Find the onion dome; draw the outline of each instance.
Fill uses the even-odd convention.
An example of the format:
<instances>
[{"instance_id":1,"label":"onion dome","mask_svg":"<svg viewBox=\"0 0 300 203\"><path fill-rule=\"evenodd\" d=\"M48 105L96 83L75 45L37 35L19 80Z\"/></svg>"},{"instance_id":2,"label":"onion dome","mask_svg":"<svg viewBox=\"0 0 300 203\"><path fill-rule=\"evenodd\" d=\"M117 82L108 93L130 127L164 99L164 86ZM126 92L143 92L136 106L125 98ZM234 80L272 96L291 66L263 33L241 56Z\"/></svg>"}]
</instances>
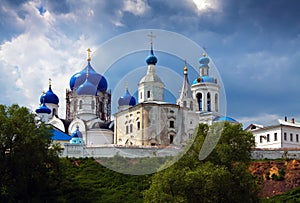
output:
<instances>
[{"instance_id":1,"label":"onion dome","mask_svg":"<svg viewBox=\"0 0 300 203\"><path fill-rule=\"evenodd\" d=\"M128 90L128 89L127 87L123 95L123 96L120 97L118 101L119 106L122 106L127 105L132 106L136 105L136 99L132 96L131 95Z\"/></svg>"},{"instance_id":2,"label":"onion dome","mask_svg":"<svg viewBox=\"0 0 300 203\"><path fill-rule=\"evenodd\" d=\"M147 57L146 59L146 63L149 65L156 65L157 61L156 55L155 57L154 54L153 49L151 44L151 48L150 53Z\"/></svg>"},{"instance_id":3,"label":"onion dome","mask_svg":"<svg viewBox=\"0 0 300 203\"><path fill-rule=\"evenodd\" d=\"M87 58L88 63L86 67L81 71L77 73L72 76L69 83L70 87L71 90L76 89L85 82L86 76L86 71L88 68L89 80L94 86L96 86L98 91L104 92L107 90L108 84L106 78L100 74L99 74L95 71L91 65L90 60L91 62L90 53L90 49L88 49L88 60Z\"/></svg>"},{"instance_id":4,"label":"onion dome","mask_svg":"<svg viewBox=\"0 0 300 203\"><path fill-rule=\"evenodd\" d=\"M202 65L208 65L208 64L210 61L208 57L206 57L206 53L203 53L201 58L199 59L199 63Z\"/></svg>"},{"instance_id":5,"label":"onion dome","mask_svg":"<svg viewBox=\"0 0 300 203\"><path fill-rule=\"evenodd\" d=\"M89 77L91 77L87 75L86 78L85 82L81 85L78 87L77 92L78 95L96 95L97 93L97 87L89 81Z\"/></svg>"},{"instance_id":6,"label":"onion dome","mask_svg":"<svg viewBox=\"0 0 300 203\"><path fill-rule=\"evenodd\" d=\"M40 97L40 103L47 103L58 104L59 102L59 100L56 94L54 94L51 88L51 79L49 79L49 90L45 93L43 93Z\"/></svg>"},{"instance_id":7,"label":"onion dome","mask_svg":"<svg viewBox=\"0 0 300 203\"><path fill-rule=\"evenodd\" d=\"M215 122L219 122L226 121L232 123L237 123L239 122L234 119L230 117L225 117L227 116L223 117L217 117L212 121Z\"/></svg>"},{"instance_id":8,"label":"onion dome","mask_svg":"<svg viewBox=\"0 0 300 203\"><path fill-rule=\"evenodd\" d=\"M76 129L77 130L72 133L72 138L82 138L82 134L79 130L79 126L77 124Z\"/></svg>"},{"instance_id":9,"label":"onion dome","mask_svg":"<svg viewBox=\"0 0 300 203\"><path fill-rule=\"evenodd\" d=\"M45 104L44 102L39 108L37 108L35 112L39 114L41 113L45 113L50 114L51 112L51 111Z\"/></svg>"}]
</instances>

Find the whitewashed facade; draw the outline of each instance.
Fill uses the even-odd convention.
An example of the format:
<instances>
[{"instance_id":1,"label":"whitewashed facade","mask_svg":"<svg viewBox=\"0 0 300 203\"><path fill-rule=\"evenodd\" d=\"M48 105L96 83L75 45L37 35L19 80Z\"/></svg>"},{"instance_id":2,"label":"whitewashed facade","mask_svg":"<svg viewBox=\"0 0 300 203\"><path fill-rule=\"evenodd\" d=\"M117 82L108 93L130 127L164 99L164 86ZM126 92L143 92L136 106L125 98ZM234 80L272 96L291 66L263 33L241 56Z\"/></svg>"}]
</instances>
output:
<instances>
[{"instance_id":1,"label":"whitewashed facade","mask_svg":"<svg viewBox=\"0 0 300 203\"><path fill-rule=\"evenodd\" d=\"M282 148L300 148L300 123L297 122L293 119L289 121L286 119L283 120L279 119L275 122L267 126L252 124L250 125L244 130L252 132L255 137L256 147L257 148L269 149Z\"/></svg>"}]
</instances>

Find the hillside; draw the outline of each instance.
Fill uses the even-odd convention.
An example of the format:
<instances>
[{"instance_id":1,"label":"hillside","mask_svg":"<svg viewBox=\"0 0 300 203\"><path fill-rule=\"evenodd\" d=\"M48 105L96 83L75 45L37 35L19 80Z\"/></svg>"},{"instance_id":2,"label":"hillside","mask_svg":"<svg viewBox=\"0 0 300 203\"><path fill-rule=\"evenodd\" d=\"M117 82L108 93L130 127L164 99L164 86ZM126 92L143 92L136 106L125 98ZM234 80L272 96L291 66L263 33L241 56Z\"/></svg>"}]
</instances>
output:
<instances>
[{"instance_id":1,"label":"hillside","mask_svg":"<svg viewBox=\"0 0 300 203\"><path fill-rule=\"evenodd\" d=\"M256 176L261 187L261 191L259 196L265 198L274 196L288 191L299 186L300 186L300 160L271 160L269 161L260 161L252 162L249 168L252 174Z\"/></svg>"}]
</instances>

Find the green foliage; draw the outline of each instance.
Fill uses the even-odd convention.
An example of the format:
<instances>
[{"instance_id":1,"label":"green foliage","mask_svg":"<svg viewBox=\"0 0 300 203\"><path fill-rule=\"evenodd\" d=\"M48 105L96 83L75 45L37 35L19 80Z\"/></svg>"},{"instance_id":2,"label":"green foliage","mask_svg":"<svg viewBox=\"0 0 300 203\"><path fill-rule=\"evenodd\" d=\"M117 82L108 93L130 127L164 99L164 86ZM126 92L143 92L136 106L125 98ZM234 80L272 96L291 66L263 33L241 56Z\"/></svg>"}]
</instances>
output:
<instances>
[{"instance_id":1,"label":"green foliage","mask_svg":"<svg viewBox=\"0 0 300 203\"><path fill-rule=\"evenodd\" d=\"M122 173L127 174L140 175L147 174L151 174L159 170L160 168L164 163L173 159L173 157L156 157L152 158L148 157L142 158L129 158L123 157L119 155L117 155L112 158L107 158L105 157L97 159L101 164L107 167L112 170Z\"/></svg>"},{"instance_id":2,"label":"green foliage","mask_svg":"<svg viewBox=\"0 0 300 203\"><path fill-rule=\"evenodd\" d=\"M216 146L206 159L201 161L197 158L201 148L207 136L218 136L209 132L219 132L213 128L219 128L218 124L213 125L210 129L206 124L200 124L197 133L195 141L187 152L181 159L169 168L153 175L151 187L143 193L145 202L258 202L257 189L255 180L248 170L248 165L250 161L251 149L254 145L254 139L252 134L243 131L241 125L232 125L228 123L224 123L224 129L221 133L221 136Z\"/></svg>"},{"instance_id":3,"label":"green foliage","mask_svg":"<svg viewBox=\"0 0 300 203\"><path fill-rule=\"evenodd\" d=\"M62 202L134 202L142 202L142 191L149 188L149 179L150 175L139 176L125 175L106 168L91 158L83 158L79 159L69 158L62 158L61 162L63 169L64 178L61 184L60 190L61 190L60 196L56 198Z\"/></svg>"},{"instance_id":4,"label":"green foliage","mask_svg":"<svg viewBox=\"0 0 300 203\"><path fill-rule=\"evenodd\" d=\"M56 149L49 148L51 143L51 137L50 130L42 123L38 128L35 119L35 115L30 113L27 108L14 105L7 107L3 105L0 105L0 188L0 199L5 202L26 201L24 202L41 201L47 197L49 200L56 192L56 187L59 182L57 175L59 171L59 161Z\"/></svg>"},{"instance_id":5,"label":"green foliage","mask_svg":"<svg viewBox=\"0 0 300 203\"><path fill-rule=\"evenodd\" d=\"M295 188L285 193L278 195L274 196L270 198L261 199L261 202L264 203L282 203L280 202L291 203L300 202L300 187Z\"/></svg>"}]
</instances>

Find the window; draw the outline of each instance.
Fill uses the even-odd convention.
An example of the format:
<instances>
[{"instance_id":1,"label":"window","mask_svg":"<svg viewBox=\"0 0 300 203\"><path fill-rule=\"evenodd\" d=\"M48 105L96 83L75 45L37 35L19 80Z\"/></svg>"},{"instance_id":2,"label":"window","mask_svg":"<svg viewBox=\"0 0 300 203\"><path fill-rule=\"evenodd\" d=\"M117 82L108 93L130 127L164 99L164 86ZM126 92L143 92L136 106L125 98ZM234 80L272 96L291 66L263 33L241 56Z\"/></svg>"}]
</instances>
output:
<instances>
[{"instance_id":1,"label":"window","mask_svg":"<svg viewBox=\"0 0 300 203\"><path fill-rule=\"evenodd\" d=\"M172 144L174 140L174 135L170 135L170 144Z\"/></svg>"},{"instance_id":2,"label":"window","mask_svg":"<svg viewBox=\"0 0 300 203\"><path fill-rule=\"evenodd\" d=\"M127 124L126 129L126 134L130 133L129 132L129 128Z\"/></svg>"},{"instance_id":3,"label":"window","mask_svg":"<svg viewBox=\"0 0 300 203\"><path fill-rule=\"evenodd\" d=\"M140 121L138 121L137 124L137 130L140 130Z\"/></svg>"},{"instance_id":4,"label":"window","mask_svg":"<svg viewBox=\"0 0 300 203\"><path fill-rule=\"evenodd\" d=\"M210 113L211 109L211 102L210 93L207 93L207 111L209 111Z\"/></svg>"},{"instance_id":5,"label":"window","mask_svg":"<svg viewBox=\"0 0 300 203\"><path fill-rule=\"evenodd\" d=\"M132 133L133 129L133 124L130 124L130 133Z\"/></svg>"},{"instance_id":6,"label":"window","mask_svg":"<svg viewBox=\"0 0 300 203\"><path fill-rule=\"evenodd\" d=\"M193 110L193 103L194 102L190 101L190 110Z\"/></svg>"},{"instance_id":7,"label":"window","mask_svg":"<svg viewBox=\"0 0 300 203\"><path fill-rule=\"evenodd\" d=\"M287 134L288 133L284 132L284 139L286 142L287 138Z\"/></svg>"},{"instance_id":8,"label":"window","mask_svg":"<svg viewBox=\"0 0 300 203\"><path fill-rule=\"evenodd\" d=\"M150 98L150 91L147 91L147 98Z\"/></svg>"},{"instance_id":9,"label":"window","mask_svg":"<svg viewBox=\"0 0 300 203\"><path fill-rule=\"evenodd\" d=\"M277 141L277 133L274 133L274 141Z\"/></svg>"},{"instance_id":10,"label":"window","mask_svg":"<svg viewBox=\"0 0 300 203\"><path fill-rule=\"evenodd\" d=\"M202 93L197 93L196 97L197 97L198 104L199 108L199 111L202 111L203 107L202 109Z\"/></svg>"},{"instance_id":11,"label":"window","mask_svg":"<svg viewBox=\"0 0 300 203\"><path fill-rule=\"evenodd\" d=\"M91 103L91 109L94 110L95 106L95 104L94 99Z\"/></svg>"},{"instance_id":12,"label":"window","mask_svg":"<svg viewBox=\"0 0 300 203\"><path fill-rule=\"evenodd\" d=\"M296 142L299 142L299 136L300 135L296 134Z\"/></svg>"},{"instance_id":13,"label":"window","mask_svg":"<svg viewBox=\"0 0 300 203\"><path fill-rule=\"evenodd\" d=\"M187 107L187 102L185 100L183 103L184 108L185 107Z\"/></svg>"},{"instance_id":14,"label":"window","mask_svg":"<svg viewBox=\"0 0 300 203\"><path fill-rule=\"evenodd\" d=\"M263 141L263 136L260 136L260 143L264 142Z\"/></svg>"},{"instance_id":15,"label":"window","mask_svg":"<svg viewBox=\"0 0 300 203\"><path fill-rule=\"evenodd\" d=\"M142 99L142 91L140 94L140 99Z\"/></svg>"},{"instance_id":16,"label":"window","mask_svg":"<svg viewBox=\"0 0 300 203\"><path fill-rule=\"evenodd\" d=\"M293 139L293 135L294 134L290 133L290 140L292 143Z\"/></svg>"},{"instance_id":17,"label":"window","mask_svg":"<svg viewBox=\"0 0 300 203\"><path fill-rule=\"evenodd\" d=\"M215 111L218 112L219 111L218 106L218 94L215 94Z\"/></svg>"},{"instance_id":18,"label":"window","mask_svg":"<svg viewBox=\"0 0 300 203\"><path fill-rule=\"evenodd\" d=\"M80 100L79 103L79 109L82 109L82 100Z\"/></svg>"},{"instance_id":19,"label":"window","mask_svg":"<svg viewBox=\"0 0 300 203\"><path fill-rule=\"evenodd\" d=\"M174 121L170 121L170 128L174 128Z\"/></svg>"},{"instance_id":20,"label":"window","mask_svg":"<svg viewBox=\"0 0 300 203\"><path fill-rule=\"evenodd\" d=\"M270 142L270 136L271 135L267 134L267 142Z\"/></svg>"}]
</instances>

